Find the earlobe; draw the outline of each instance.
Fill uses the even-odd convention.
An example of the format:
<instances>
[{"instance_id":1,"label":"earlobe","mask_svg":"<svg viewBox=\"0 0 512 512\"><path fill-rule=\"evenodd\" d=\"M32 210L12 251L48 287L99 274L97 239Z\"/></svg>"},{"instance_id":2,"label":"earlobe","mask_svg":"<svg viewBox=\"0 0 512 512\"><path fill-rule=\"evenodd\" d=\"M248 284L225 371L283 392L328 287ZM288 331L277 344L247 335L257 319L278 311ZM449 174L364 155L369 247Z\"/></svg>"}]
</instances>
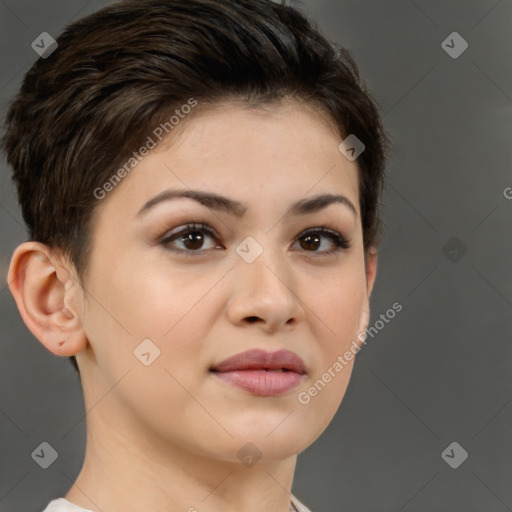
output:
<instances>
[{"instance_id":1,"label":"earlobe","mask_svg":"<svg viewBox=\"0 0 512 512\"><path fill-rule=\"evenodd\" d=\"M11 259L7 280L10 289L24 322L37 339L51 352L56 355L67 356L74 355L86 348L87 341L77 309L71 302L78 285L73 282L70 271L52 257L51 250L48 246L37 242L25 242L16 249Z\"/></svg>"}]
</instances>

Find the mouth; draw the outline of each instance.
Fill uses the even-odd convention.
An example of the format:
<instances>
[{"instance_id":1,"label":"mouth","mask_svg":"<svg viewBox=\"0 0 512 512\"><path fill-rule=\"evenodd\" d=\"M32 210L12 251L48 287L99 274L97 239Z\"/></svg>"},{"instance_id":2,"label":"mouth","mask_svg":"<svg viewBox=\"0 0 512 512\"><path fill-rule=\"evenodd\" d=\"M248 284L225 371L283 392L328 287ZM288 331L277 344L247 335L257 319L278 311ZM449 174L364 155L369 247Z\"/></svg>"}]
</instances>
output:
<instances>
[{"instance_id":1,"label":"mouth","mask_svg":"<svg viewBox=\"0 0 512 512\"><path fill-rule=\"evenodd\" d=\"M284 350L271 353L262 350L254 349L234 356L217 365L210 368L210 373L221 381L257 396L274 396L282 394L298 386L304 379L306 375L306 369L303 360L292 352Z\"/></svg>"},{"instance_id":2,"label":"mouth","mask_svg":"<svg viewBox=\"0 0 512 512\"><path fill-rule=\"evenodd\" d=\"M300 385L304 378L304 374L299 374L293 371L287 370L274 370L262 369L256 370L236 370L224 372L220 372L210 371L214 376L220 380L232 386L240 388L256 396L274 396L282 394Z\"/></svg>"}]
</instances>

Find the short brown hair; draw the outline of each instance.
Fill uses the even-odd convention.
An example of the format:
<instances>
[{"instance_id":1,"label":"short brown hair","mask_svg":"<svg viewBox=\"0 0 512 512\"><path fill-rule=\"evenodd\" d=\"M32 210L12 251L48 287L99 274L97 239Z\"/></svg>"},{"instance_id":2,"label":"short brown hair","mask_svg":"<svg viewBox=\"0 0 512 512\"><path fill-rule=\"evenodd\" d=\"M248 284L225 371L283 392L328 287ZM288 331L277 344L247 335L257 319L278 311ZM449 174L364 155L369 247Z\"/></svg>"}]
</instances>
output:
<instances>
[{"instance_id":1,"label":"short brown hair","mask_svg":"<svg viewBox=\"0 0 512 512\"><path fill-rule=\"evenodd\" d=\"M58 47L46 58L39 58L26 74L20 89L7 114L2 147L12 168L22 213L32 239L60 249L73 263L82 284L91 244L91 216L98 200L93 191L102 186L147 138L153 129L169 118L169 114L193 97L200 103L210 104L228 99L240 99L254 105L268 103L287 97L302 101L329 115L342 137L353 134L365 144L365 150L358 156L361 219L365 249L378 245L380 235L379 200L383 186L388 139L383 129L376 104L367 91L349 51L323 37L314 24L295 8L265 0L124 0L102 9L67 26L57 39Z\"/></svg>"}]
</instances>

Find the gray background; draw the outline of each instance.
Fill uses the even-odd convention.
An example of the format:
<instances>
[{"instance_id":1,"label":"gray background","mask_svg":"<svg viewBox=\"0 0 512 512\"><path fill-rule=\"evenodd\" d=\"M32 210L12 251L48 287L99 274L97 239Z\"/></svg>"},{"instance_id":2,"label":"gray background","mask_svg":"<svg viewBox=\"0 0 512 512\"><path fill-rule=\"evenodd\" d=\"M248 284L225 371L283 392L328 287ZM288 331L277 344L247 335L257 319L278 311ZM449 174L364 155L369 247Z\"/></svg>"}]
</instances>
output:
<instances>
[{"instance_id":1,"label":"gray background","mask_svg":"<svg viewBox=\"0 0 512 512\"><path fill-rule=\"evenodd\" d=\"M359 352L350 385L338 413L323 435L299 457L292 491L315 511L430 512L499 512L512 510L512 448L511 307L512 303L511 220L512 201L505 197L504 190L512 185L512 35L512 1L403 0L306 0L294 3L314 17L326 34L350 49L383 113L383 120L395 144L383 209L388 230L380 250L379 272L373 295L371 325L397 300L404 308ZM0 509L4 512L40 512L52 498L64 495L80 471L85 447L84 409L79 380L68 361L49 354L25 327L4 281L12 251L26 236L7 165L0 160L0 316ZM0 110L2 117L24 74L38 56L29 45L43 30L57 37L67 23L113 2L76 0L9 0L0 2ZM59 459L45 471L34 462L30 453L45 440L59 452ZM440 455L455 440L469 453L468 460L453 470ZM455 30L470 44L458 58L451 58L440 44Z\"/></svg>"}]
</instances>

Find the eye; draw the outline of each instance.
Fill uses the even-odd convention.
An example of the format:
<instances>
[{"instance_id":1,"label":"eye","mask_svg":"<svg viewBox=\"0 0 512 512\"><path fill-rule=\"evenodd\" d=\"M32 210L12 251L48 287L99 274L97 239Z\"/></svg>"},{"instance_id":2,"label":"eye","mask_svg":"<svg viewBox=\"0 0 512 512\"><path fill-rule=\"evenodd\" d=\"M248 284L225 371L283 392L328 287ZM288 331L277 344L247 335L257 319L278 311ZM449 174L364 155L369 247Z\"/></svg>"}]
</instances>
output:
<instances>
[{"instance_id":1,"label":"eye","mask_svg":"<svg viewBox=\"0 0 512 512\"><path fill-rule=\"evenodd\" d=\"M300 234L298 238L299 242L302 240L306 243L300 244L307 249L317 249L321 244L321 238L329 238L333 246L331 249L320 251L315 250L311 251L307 250L306 252L318 252L319 255L326 255L333 254L340 251L348 249L350 247L350 243L339 233L324 227L317 228L314 228Z\"/></svg>"},{"instance_id":2,"label":"eye","mask_svg":"<svg viewBox=\"0 0 512 512\"><path fill-rule=\"evenodd\" d=\"M213 229L204 223L190 223L176 231L171 233L161 240L160 244L167 250L183 254L187 256L199 256L204 253L213 248L222 246L218 245L208 248L203 248L205 235L218 242L218 237ZM329 255L350 248L350 243L340 233L325 227L320 227L307 230L303 232L297 237L297 241L306 252L309 252L320 255ZM318 251L322 244L322 238L327 239L331 241L332 248ZM182 248L171 247L177 243L182 244Z\"/></svg>"},{"instance_id":3,"label":"eye","mask_svg":"<svg viewBox=\"0 0 512 512\"><path fill-rule=\"evenodd\" d=\"M199 224L195 224L191 223L173 234L172 233L161 241L161 245L172 251L182 253L188 256L194 256L199 255L206 250L202 248L205 233L211 238L216 239L217 237L214 231L207 225L203 223ZM186 249L178 249L167 247L176 241L182 243Z\"/></svg>"}]
</instances>

